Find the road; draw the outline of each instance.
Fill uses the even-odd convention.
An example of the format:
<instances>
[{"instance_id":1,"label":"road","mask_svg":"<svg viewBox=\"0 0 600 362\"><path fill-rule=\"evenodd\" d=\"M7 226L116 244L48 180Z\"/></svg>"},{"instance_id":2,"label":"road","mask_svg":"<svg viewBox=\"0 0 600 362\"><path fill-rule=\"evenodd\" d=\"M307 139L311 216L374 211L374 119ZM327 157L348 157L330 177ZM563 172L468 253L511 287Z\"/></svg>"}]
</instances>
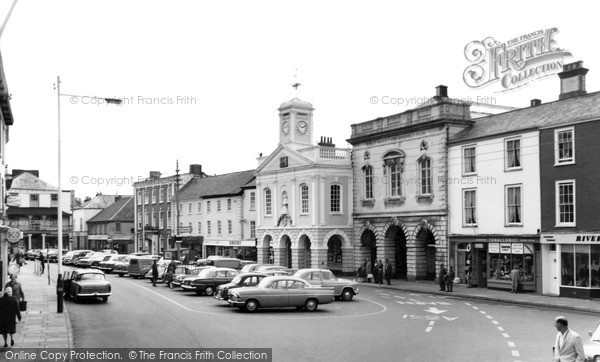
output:
<instances>
[{"instance_id":1,"label":"road","mask_svg":"<svg viewBox=\"0 0 600 362\"><path fill-rule=\"evenodd\" d=\"M556 332L552 323L560 311L462 300L445 296L410 293L368 286L363 286L359 295L351 302L336 302L322 306L314 313L296 311L295 309L261 310L253 314L244 313L214 298L167 288L163 283L154 288L148 280L107 275L113 286L113 294L106 305L96 300L77 303L66 302L72 321L75 347L86 348L152 348L273 348L274 361L330 361L353 360L378 361L546 361L551 358L551 349ZM596 326L599 318L579 313L567 312L571 327L587 339L587 332Z\"/></svg>"}]
</instances>

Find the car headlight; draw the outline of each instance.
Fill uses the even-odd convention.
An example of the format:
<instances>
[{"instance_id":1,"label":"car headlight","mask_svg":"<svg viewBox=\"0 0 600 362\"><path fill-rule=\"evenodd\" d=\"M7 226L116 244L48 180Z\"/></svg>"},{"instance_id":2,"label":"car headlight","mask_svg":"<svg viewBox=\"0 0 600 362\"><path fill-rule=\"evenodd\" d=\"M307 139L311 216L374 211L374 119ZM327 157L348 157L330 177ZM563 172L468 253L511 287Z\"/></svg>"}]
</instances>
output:
<instances>
[{"instance_id":1,"label":"car headlight","mask_svg":"<svg viewBox=\"0 0 600 362\"><path fill-rule=\"evenodd\" d=\"M230 292L229 295L230 299L239 299L240 297L239 293L235 292Z\"/></svg>"}]
</instances>

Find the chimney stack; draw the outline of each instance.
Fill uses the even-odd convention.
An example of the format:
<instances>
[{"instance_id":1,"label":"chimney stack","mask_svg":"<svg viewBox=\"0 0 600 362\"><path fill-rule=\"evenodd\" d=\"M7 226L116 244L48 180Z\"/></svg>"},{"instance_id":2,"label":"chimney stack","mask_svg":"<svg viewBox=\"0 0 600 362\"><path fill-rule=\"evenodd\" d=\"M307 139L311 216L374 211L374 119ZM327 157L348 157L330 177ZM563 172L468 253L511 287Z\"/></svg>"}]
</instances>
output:
<instances>
[{"instance_id":1,"label":"chimney stack","mask_svg":"<svg viewBox=\"0 0 600 362\"><path fill-rule=\"evenodd\" d=\"M199 176L202 177L202 166L199 164L190 164L189 169L189 173L195 176Z\"/></svg>"},{"instance_id":2,"label":"chimney stack","mask_svg":"<svg viewBox=\"0 0 600 362\"><path fill-rule=\"evenodd\" d=\"M335 147L335 144L332 143L332 138L330 137L325 137L321 136L320 138L320 142L318 144L319 146L330 147Z\"/></svg>"},{"instance_id":3,"label":"chimney stack","mask_svg":"<svg viewBox=\"0 0 600 362\"><path fill-rule=\"evenodd\" d=\"M160 179L161 175L161 172L157 171L150 171L149 174L149 178L155 180Z\"/></svg>"},{"instance_id":4,"label":"chimney stack","mask_svg":"<svg viewBox=\"0 0 600 362\"><path fill-rule=\"evenodd\" d=\"M435 98L438 99L443 98L447 98L448 96L447 89L448 87L444 85L440 85L436 87L436 94Z\"/></svg>"},{"instance_id":5,"label":"chimney stack","mask_svg":"<svg viewBox=\"0 0 600 362\"><path fill-rule=\"evenodd\" d=\"M558 73L560 80L561 88L561 92L559 96L560 100L587 94L586 87L586 75L589 70L583 67L583 60L568 64L564 64L562 73Z\"/></svg>"},{"instance_id":6,"label":"chimney stack","mask_svg":"<svg viewBox=\"0 0 600 362\"><path fill-rule=\"evenodd\" d=\"M530 102L531 107L535 107L541 105L542 103L540 99L532 99Z\"/></svg>"}]
</instances>

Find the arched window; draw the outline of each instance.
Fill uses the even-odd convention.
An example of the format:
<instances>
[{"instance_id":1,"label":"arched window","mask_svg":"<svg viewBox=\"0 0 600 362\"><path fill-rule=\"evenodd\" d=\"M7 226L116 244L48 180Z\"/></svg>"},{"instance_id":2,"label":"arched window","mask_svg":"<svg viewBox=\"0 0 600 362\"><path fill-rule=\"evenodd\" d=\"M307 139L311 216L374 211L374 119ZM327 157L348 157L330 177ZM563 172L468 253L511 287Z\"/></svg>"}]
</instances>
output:
<instances>
[{"instance_id":1,"label":"arched window","mask_svg":"<svg viewBox=\"0 0 600 362\"><path fill-rule=\"evenodd\" d=\"M387 176L387 180L389 185L388 193L389 197L400 197L403 195L402 184L402 176L404 160L404 155L397 151L392 151L387 153L384 157L384 165Z\"/></svg>"},{"instance_id":2,"label":"arched window","mask_svg":"<svg viewBox=\"0 0 600 362\"><path fill-rule=\"evenodd\" d=\"M301 214L308 214L309 212L309 190L307 185L306 184L302 184L300 185L301 203Z\"/></svg>"},{"instance_id":3,"label":"arched window","mask_svg":"<svg viewBox=\"0 0 600 362\"><path fill-rule=\"evenodd\" d=\"M268 216L272 215L271 189L267 188L264 190L265 204L265 215Z\"/></svg>"},{"instance_id":4,"label":"arched window","mask_svg":"<svg viewBox=\"0 0 600 362\"><path fill-rule=\"evenodd\" d=\"M364 198L367 199L372 199L373 197L373 169L370 165L366 165L363 167L364 185L365 183L364 192Z\"/></svg>"},{"instance_id":5,"label":"arched window","mask_svg":"<svg viewBox=\"0 0 600 362\"><path fill-rule=\"evenodd\" d=\"M330 187L330 212L335 213L340 213L341 211L341 186L338 184L332 184Z\"/></svg>"},{"instance_id":6,"label":"arched window","mask_svg":"<svg viewBox=\"0 0 600 362\"><path fill-rule=\"evenodd\" d=\"M420 193L422 195L430 195L432 192L432 178L431 159L427 157L422 157L418 162L419 169Z\"/></svg>"}]
</instances>

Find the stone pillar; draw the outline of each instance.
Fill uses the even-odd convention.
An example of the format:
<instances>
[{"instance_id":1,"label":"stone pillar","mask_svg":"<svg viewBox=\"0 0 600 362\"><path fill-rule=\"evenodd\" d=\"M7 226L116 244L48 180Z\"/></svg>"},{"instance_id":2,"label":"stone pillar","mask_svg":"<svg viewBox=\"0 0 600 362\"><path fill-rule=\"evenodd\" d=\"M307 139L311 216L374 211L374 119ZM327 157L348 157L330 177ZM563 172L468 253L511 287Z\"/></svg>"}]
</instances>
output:
<instances>
[{"instance_id":1,"label":"stone pillar","mask_svg":"<svg viewBox=\"0 0 600 362\"><path fill-rule=\"evenodd\" d=\"M268 264L269 262L269 247L258 246L256 247L257 251L257 263Z\"/></svg>"},{"instance_id":2,"label":"stone pillar","mask_svg":"<svg viewBox=\"0 0 600 362\"><path fill-rule=\"evenodd\" d=\"M42 235L42 249L46 249L45 242L46 234L42 234L41 237Z\"/></svg>"},{"instance_id":3,"label":"stone pillar","mask_svg":"<svg viewBox=\"0 0 600 362\"><path fill-rule=\"evenodd\" d=\"M352 247L342 247L342 273L352 273L355 275L358 269L361 265L361 263L357 262L354 257L354 251Z\"/></svg>"},{"instance_id":4,"label":"stone pillar","mask_svg":"<svg viewBox=\"0 0 600 362\"><path fill-rule=\"evenodd\" d=\"M287 252L286 247L277 247L279 248L274 248L274 264L276 265L287 266Z\"/></svg>"},{"instance_id":5,"label":"stone pillar","mask_svg":"<svg viewBox=\"0 0 600 362\"><path fill-rule=\"evenodd\" d=\"M322 248L316 249L318 248L312 248L311 253L311 258L312 268L327 268L327 250L326 248Z\"/></svg>"}]
</instances>

